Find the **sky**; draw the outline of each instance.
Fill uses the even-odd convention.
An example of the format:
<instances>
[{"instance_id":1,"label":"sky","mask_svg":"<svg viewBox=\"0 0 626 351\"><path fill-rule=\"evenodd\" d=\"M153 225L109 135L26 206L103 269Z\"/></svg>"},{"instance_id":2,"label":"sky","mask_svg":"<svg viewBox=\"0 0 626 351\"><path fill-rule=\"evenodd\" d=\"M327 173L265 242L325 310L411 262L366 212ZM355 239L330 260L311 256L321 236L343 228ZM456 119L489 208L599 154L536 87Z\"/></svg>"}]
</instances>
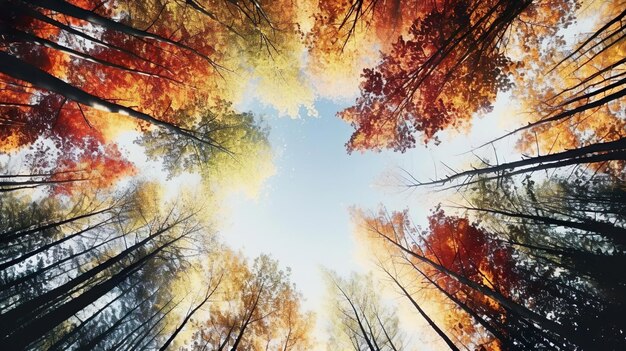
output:
<instances>
[{"instance_id":1,"label":"sky","mask_svg":"<svg viewBox=\"0 0 626 351\"><path fill-rule=\"evenodd\" d=\"M252 198L236 193L229 197L225 206L228 214L220 225L221 236L232 248L241 250L250 259L266 253L279 260L282 267L291 267L293 281L305 298L304 307L318 313L317 335L323 333L324 308L326 292L323 269L331 269L343 276L348 276L351 271L364 272L368 265L368 260L358 246L353 235L355 229L351 220L350 209L354 207L375 211L383 204L389 211L408 208L416 224L425 222L428 211L444 199L444 193L412 190L402 186L397 177L403 168L422 179L444 174L444 170L439 161L444 160L461 167L467 157L462 153L483 142L500 135L505 130L495 118L510 109L508 96L504 94L496 103L494 112L477 121L467 133L443 133L441 146L420 146L403 154L389 151L346 154L345 144L352 132L352 127L337 117L336 113L349 105L352 100L336 101L320 99L316 102L317 117L306 116L305 110L298 118L279 117L277 112L252 99L237 108L244 110L251 110L264 117L270 126L270 140L277 172L267 180L257 198ZM506 139L498 155L504 157L515 144Z\"/></svg>"},{"instance_id":2,"label":"sky","mask_svg":"<svg viewBox=\"0 0 626 351\"><path fill-rule=\"evenodd\" d=\"M311 117L303 107L296 118L281 116L279 112L256 99L253 89L248 89L248 94L235 106L238 111L251 111L265 120L270 128L269 138L274 155L275 174L265 181L258 196L252 198L241 192L234 192L228 195L223 207L219 225L220 237L233 249L240 250L250 259L266 253L279 261L281 267L290 267L292 280L304 298L303 308L316 312L318 318L316 336L323 341L326 291L323 269L330 269L347 278L351 271L363 272L370 268L365 252L360 250L353 234L355 230L349 209L358 208L373 212L384 205L389 211L409 209L413 221L418 224L426 222L429 211L439 203L448 204L447 195L433 191L406 189L397 178L404 169L420 180L444 176L447 172L442 162L457 169L466 169L469 161L478 161L466 152L505 133L518 124L511 120L516 109L509 94L501 93L494 105L494 112L473 120L471 128L463 131L447 131L439 134L442 143L437 146L418 145L404 154L390 151L347 154L345 145L353 131L352 127L337 117L337 113L355 102L353 91L333 100L318 97L315 102L317 117ZM134 160L139 168L163 177L161 163L146 160L140 147L132 142L137 136L136 131L120 137L119 143ZM515 138L507 138L498 143L498 162L514 159ZM174 195L182 185L201 181L198 175L191 175L166 182ZM494 160L493 149L484 147L476 153Z\"/></svg>"},{"instance_id":3,"label":"sky","mask_svg":"<svg viewBox=\"0 0 626 351\"><path fill-rule=\"evenodd\" d=\"M462 131L446 131L439 134L442 143L437 146L420 144L404 153L388 151L347 154L345 145L353 131L352 127L337 117L337 113L354 103L356 85L342 98L329 99L318 97L315 102L317 116L312 117L303 107L296 118L281 116L279 112L256 98L252 88L235 107L240 111L251 111L265 120L270 128L269 138L274 155L275 174L265 181L258 196L252 198L241 192L231 192L222 206L223 215L219 224L220 237L233 249L240 250L250 259L266 253L279 261L282 268L290 267L292 280L304 298L303 308L316 312L318 318L316 336L323 341L326 291L323 269L330 269L347 278L351 271L364 272L371 267L365 252L360 250L353 234L356 229L351 219L351 207L375 212L382 205L389 211L409 209L413 221L418 224L426 222L429 211L439 203L450 204L448 195L430 190L406 189L398 178L404 169L420 180L440 177L447 174L442 162L457 169L466 169L469 162L478 160L466 151L504 134L518 124L511 120L518 107L513 104L509 93L500 93L495 103L493 112L482 117L473 119L471 127ZM133 132L120 137L120 143L142 171L150 170L159 177L163 176L159 162L146 160L140 147L131 142L138 136ZM515 159L515 138L507 138L498 143L498 162ZM168 181L169 188L174 195L182 185L201 182L198 175L190 175ZM481 148L476 154L495 160L492 148ZM574 37L572 32L566 38Z\"/></svg>"},{"instance_id":4,"label":"sky","mask_svg":"<svg viewBox=\"0 0 626 351\"><path fill-rule=\"evenodd\" d=\"M413 190L403 187L397 177L404 169L420 180L440 177L447 174L442 162L457 169L467 169L468 162L476 163L478 159L467 153L474 148L502 135L518 124L514 116L519 107L514 105L510 93L499 93L491 113L472 120L472 125L463 131L447 131L439 133L442 143L437 146L419 145L403 154L390 151L347 154L345 145L353 131L351 126L337 117L336 113L355 103L353 91L344 94L345 98L329 100L319 97L314 103L319 116L311 118L303 108L298 118L281 117L277 111L255 99L253 89L248 89L249 94L236 107L242 111L250 110L263 117L270 127L270 142L275 155L274 162L278 172L266 181L259 197L254 199L235 193L228 200L226 207L230 213L221 230L224 239L235 249L240 249L250 258L266 253L279 260L282 266L291 267L293 280L306 299L305 307L318 311L322 309L325 291L322 268L329 268L344 276L364 269L367 258L360 254L353 236L354 229L349 210L353 207L374 211L383 205L390 211L409 208L413 221L418 224L425 223L429 210L439 203L448 204L447 195L433 191ZM498 162L517 160L520 154L515 151L516 136L497 142ZM572 45L578 33L590 30L593 24L591 18L563 31L564 38ZM495 161L494 148L486 147L476 151L477 155Z\"/></svg>"},{"instance_id":5,"label":"sky","mask_svg":"<svg viewBox=\"0 0 626 351\"><path fill-rule=\"evenodd\" d=\"M507 132L519 125L512 115L519 107L514 105L509 94L499 94L492 113L472 121L473 125L462 131L448 131L440 133L441 145L420 145L404 153L385 151L347 154L345 145L353 131L352 127L337 117L337 113L354 103L355 84L345 96L353 97L331 100L318 96L315 102L316 116L310 116L303 107L299 116L286 117L255 98L255 89L247 89L247 95L236 106L237 111L250 111L264 118L270 128L269 137L274 156L275 174L267 179L256 197L250 197L242 192L228 193L220 211L219 226L220 238L235 250L241 250L250 260L262 254L268 254L279 261L280 266L291 268L291 278L304 298L304 308L316 313L318 317L316 336L323 340L324 316L326 296L325 269L331 269L346 278L352 271L363 272L370 268L367 255L360 247L354 235L355 229L350 210L356 208L374 212L383 205L389 211L409 209L413 221L418 224L425 223L430 210L440 203L450 204L449 195L427 189L410 189L402 185L399 177L405 169L418 179L440 178L448 174L443 162L457 169L467 169L470 161L478 161L468 151ZM182 187L200 183L200 175L187 175L167 181L160 162L147 160L140 146L134 143L139 134L136 130L118 135L118 144L141 171L167 183L168 190L174 197ZM514 137L502 140L497 146L499 163L517 159ZM573 39L576 34L591 28L592 19L564 30L565 40ZM494 160L495 148L485 147L476 153ZM0 163L9 158L0 155ZM408 310L401 313L413 313Z\"/></svg>"},{"instance_id":6,"label":"sky","mask_svg":"<svg viewBox=\"0 0 626 351\"><path fill-rule=\"evenodd\" d=\"M355 227L351 218L352 207L374 212L383 206L389 211L409 209L412 221L417 224L425 224L430 210L439 204L450 204L449 194L427 189L408 189L398 177L404 169L420 180L444 176L447 172L442 162L457 169L467 168L469 150L503 134L517 123L507 123L507 118L514 109L509 94L503 93L495 101L493 112L472 121L471 128L461 131L447 131L440 133L441 145L420 145L403 153L388 151L347 154L345 144L354 130L350 125L337 117L336 113L351 105L355 98L331 99L318 98L315 103L317 117L310 116L304 108L293 118L281 115L278 111L258 100L250 93L235 107L240 111L250 111L263 118L270 128L269 139L274 157L275 174L267 179L256 198L242 191L229 192L224 202L220 204L218 229L220 238L234 250L239 250L250 260L262 254L268 254L279 261L280 267L291 269L291 279L303 297L303 309L315 312L317 319L314 335L320 341L325 340L327 297L324 269L331 269L346 278L353 271L364 273L372 269L372 263L354 237ZM181 189L200 186L201 180L199 174L187 174L167 180L159 160L148 160L140 146L133 142L140 135L136 132L128 132L119 136L117 141L121 148L147 177L163 182L168 196L177 197ZM424 322L407 309L399 316L405 327L410 326L417 345L436 345L440 341L426 325L419 327ZM514 157L515 138L507 138L498 143L498 158L501 163ZM493 160L493 149L483 148L475 153ZM385 291L385 298L403 302L390 291ZM320 342L318 350L324 350L324 344Z\"/></svg>"}]
</instances>

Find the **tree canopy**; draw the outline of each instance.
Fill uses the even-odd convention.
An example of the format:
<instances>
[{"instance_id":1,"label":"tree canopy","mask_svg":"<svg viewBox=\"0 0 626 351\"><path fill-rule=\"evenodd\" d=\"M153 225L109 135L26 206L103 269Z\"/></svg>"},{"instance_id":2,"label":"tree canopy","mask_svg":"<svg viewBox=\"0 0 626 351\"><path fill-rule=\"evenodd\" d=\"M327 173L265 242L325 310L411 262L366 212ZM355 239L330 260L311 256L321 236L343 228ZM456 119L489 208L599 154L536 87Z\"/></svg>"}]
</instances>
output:
<instances>
[{"instance_id":1,"label":"tree canopy","mask_svg":"<svg viewBox=\"0 0 626 351\"><path fill-rule=\"evenodd\" d=\"M626 4L621 0L340 0L4 0L0 12L0 345L7 350L41 350L392 351L422 349L477 350L626 350L626 173L625 36ZM393 184L372 184L372 173L384 164ZM343 142L348 156L332 158ZM387 185L403 190L401 199ZM374 210L361 207L384 201ZM371 189L356 189L368 181ZM351 221L354 235L345 232Z\"/></svg>"}]
</instances>

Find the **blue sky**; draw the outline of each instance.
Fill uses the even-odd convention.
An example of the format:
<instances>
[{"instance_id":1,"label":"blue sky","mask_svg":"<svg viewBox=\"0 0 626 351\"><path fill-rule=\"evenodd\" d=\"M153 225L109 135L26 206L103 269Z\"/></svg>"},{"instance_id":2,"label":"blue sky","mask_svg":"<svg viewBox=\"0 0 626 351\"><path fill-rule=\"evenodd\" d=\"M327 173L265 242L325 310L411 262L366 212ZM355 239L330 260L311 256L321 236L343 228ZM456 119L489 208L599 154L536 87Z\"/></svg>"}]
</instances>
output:
<instances>
[{"instance_id":1,"label":"blue sky","mask_svg":"<svg viewBox=\"0 0 626 351\"><path fill-rule=\"evenodd\" d=\"M376 185L384 171L393 166L393 155L372 153L347 155L344 145L351 132L351 127L334 116L341 106L327 100L316 103L320 117L303 117L296 119L274 117L275 113L256 104L254 112L264 114L271 127L270 139L275 155L276 174L267 181L259 197L252 199L237 195L231 196L229 206L232 210L231 223L223 226L222 235L233 248L241 248L250 258L262 253L268 253L280 260L281 265L291 267L293 278L300 290L304 292L310 308L317 307L324 291L320 268L324 266L345 274L360 268L353 257L355 244L352 239L349 208L354 205L372 208L385 199L384 188Z\"/></svg>"},{"instance_id":2,"label":"blue sky","mask_svg":"<svg viewBox=\"0 0 626 351\"><path fill-rule=\"evenodd\" d=\"M354 129L335 114L351 104L353 100L336 102L319 98L315 104L319 117L308 117L303 108L299 118L279 117L277 111L258 102L251 95L236 107L241 111L249 110L265 119L271 128L270 141L274 154L275 174L265 181L258 198L251 198L240 192L231 192L222 207L218 225L221 237L232 249L241 250L250 260L261 254L269 254L280 262L281 267L291 267L292 280L303 295L305 308L318 314L318 322L315 335L324 341L325 285L322 268L333 270L346 277L350 272L368 270L367 257L354 241L350 207L376 211L382 204L390 211L409 208L414 223L424 223L430 209L442 202L446 205L446 194L430 191L406 190L395 177L404 168L417 178L422 179L445 175L446 171L441 161L458 169L466 168L471 156L464 153L472 148L501 135L514 125L510 115L514 109L507 94L502 94L496 102L493 113L473 121L472 128L462 132L448 131L440 135L441 145L427 147L420 145L404 154L388 151L347 154L345 144ZM137 138L137 131L120 135L118 142L144 174L161 181L166 180L160 162L147 160L140 147L132 142ZM169 196L176 196L179 189L199 184L199 175L186 175L166 182ZM508 138L498 144L498 154L500 162L511 158L514 139ZM418 345L430 344L437 339L421 333L422 329L416 321L409 321L411 331L420 333ZM478 152L493 158L493 150L486 148Z\"/></svg>"},{"instance_id":3,"label":"blue sky","mask_svg":"<svg viewBox=\"0 0 626 351\"><path fill-rule=\"evenodd\" d=\"M429 191L405 190L393 176L405 169L420 179L444 175L445 171L439 161L463 169L468 159L464 152L502 134L506 129L505 124L512 108L508 96L504 95L496 102L494 112L474 121L471 129L462 133L446 132L441 135L442 145L427 148L421 145L403 154L388 151L347 154L344 146L352 132L353 127L336 117L336 113L349 105L353 100L340 102L318 99L315 106L319 117L308 117L303 109L300 118L278 117L278 112L252 100L237 107L241 110L249 110L264 117L270 126L270 140L274 155L276 173L265 182L258 197L253 199L240 192L232 192L222 206L218 225L221 237L232 249L241 250L250 260L261 254L269 254L280 262L281 267L291 267L292 280L303 295L305 308L317 313L318 319L316 335L324 340L325 285L322 268L331 269L345 277L352 271L368 269L366 259L354 239L350 208L357 207L366 210L376 210L382 204L390 211L409 208L414 223L424 223L429 210L441 202L446 203L446 194ZM132 155L138 167L147 175L165 182L160 162L146 160L141 148L133 143L137 132L123 134L118 141L128 155ZM178 189L199 183L199 175L187 175L166 182L169 195L176 196ZM514 141L508 139L498 144L498 152L501 162L510 157ZM488 155L494 152L490 149L484 149Z\"/></svg>"},{"instance_id":4,"label":"blue sky","mask_svg":"<svg viewBox=\"0 0 626 351\"><path fill-rule=\"evenodd\" d=\"M292 278L307 300L305 306L317 311L323 303L325 289L320 267L326 267L346 276L351 270L362 270L356 255L356 245L352 237L353 229L349 209L354 206L373 211L382 203L390 210L400 210L410 206L415 222L423 222L429 210L442 200L442 194L410 191L398 186L396 181L388 175L397 174L402 167L423 178L433 176L436 162L440 160L463 159L463 156L455 156L471 147L469 139L478 142L501 132L491 117L480 120L469 135L450 134L443 136L444 143L441 147L427 148L421 146L404 154L389 152L375 152L347 154L344 146L352 132L352 127L335 116L336 112L346 107L349 102L336 102L318 99L316 106L320 116L294 119L277 116L276 112L256 102L244 106L265 118L271 128L270 139L275 155L276 174L267 181L259 197L253 200L237 194L230 197L227 206L231 215L222 226L222 236L234 249L240 249L251 258L263 253L270 254L284 266L292 267ZM507 98L498 103L496 111L506 109Z\"/></svg>"},{"instance_id":5,"label":"blue sky","mask_svg":"<svg viewBox=\"0 0 626 351\"><path fill-rule=\"evenodd\" d=\"M231 247L240 249L250 258L266 253L279 260L282 267L292 268L292 279L305 298L304 307L317 313L318 321L316 331L317 336L322 340L324 333L324 302L326 289L321 268L331 269L346 277L352 270L362 270L356 258L356 244L353 239L349 208L355 205L372 208L385 199L383 187L375 186L384 170L393 166L393 158L373 153L347 155L344 145L351 133L351 127L334 116L341 106L329 101L319 101L316 106L320 117L301 117L297 119L275 117L276 113L254 103L255 112L264 114L271 128L270 139L275 155L276 174L267 181L259 197L254 199L238 195L231 196L228 206L231 210L230 223L222 223L222 236Z\"/></svg>"}]
</instances>

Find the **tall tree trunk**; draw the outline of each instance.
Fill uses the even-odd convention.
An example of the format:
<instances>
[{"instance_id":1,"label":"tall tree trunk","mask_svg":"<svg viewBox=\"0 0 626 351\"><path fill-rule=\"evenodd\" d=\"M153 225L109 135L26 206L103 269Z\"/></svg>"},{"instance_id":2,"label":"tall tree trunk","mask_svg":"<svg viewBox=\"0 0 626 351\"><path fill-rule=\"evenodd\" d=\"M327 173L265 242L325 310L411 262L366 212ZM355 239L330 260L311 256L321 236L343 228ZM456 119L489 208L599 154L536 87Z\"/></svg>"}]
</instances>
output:
<instances>
[{"instance_id":1,"label":"tall tree trunk","mask_svg":"<svg viewBox=\"0 0 626 351\"><path fill-rule=\"evenodd\" d=\"M197 136L191 131L161 120L157 119L152 116L142 112L114 103L108 101L77 88L59 79L40 69L29 64L3 51L0 51L0 72L8 75L12 77L29 83L38 88L48 90L84 105L101 110L125 115L154 125L168 130L172 132L192 139L204 144L207 144L222 150L224 149L209 138L205 139Z\"/></svg>"},{"instance_id":2,"label":"tall tree trunk","mask_svg":"<svg viewBox=\"0 0 626 351\"><path fill-rule=\"evenodd\" d=\"M383 268L383 270L394 282L402 291L403 293L417 310L420 314L427 322L432 329L441 337L451 350L456 351L461 351L440 327L431 319L419 305L411 295L399 281L387 270Z\"/></svg>"},{"instance_id":3,"label":"tall tree trunk","mask_svg":"<svg viewBox=\"0 0 626 351\"><path fill-rule=\"evenodd\" d=\"M31 323L21 325L4 339L5 345L11 345L18 349L26 347L46 334L65 320L94 302L105 295L119 284L142 268L147 262L150 259L166 248L183 238L184 234L160 246L156 249L120 271L108 279L78 296L59 306L52 311L35 319Z\"/></svg>"},{"instance_id":4,"label":"tall tree trunk","mask_svg":"<svg viewBox=\"0 0 626 351\"><path fill-rule=\"evenodd\" d=\"M510 350L516 349L515 345L511 341L510 337L506 336L492 325L486 320L455 296L443 288L436 282L428 276L413 263L409 260L407 260L415 270L421 274L430 283L435 287L449 299L467 313L505 346L505 349Z\"/></svg>"},{"instance_id":5,"label":"tall tree trunk","mask_svg":"<svg viewBox=\"0 0 626 351\"><path fill-rule=\"evenodd\" d=\"M159 349L159 351L165 351L174 340L176 337L182 330L188 322L191 317L204 305L208 302L209 298L212 296L219 286L221 279L212 289L208 291L204 299L194 308L187 314L181 323L165 342Z\"/></svg>"},{"instance_id":6,"label":"tall tree trunk","mask_svg":"<svg viewBox=\"0 0 626 351\"><path fill-rule=\"evenodd\" d=\"M58 221L38 226L38 227L27 229L29 228L21 228L4 232L0 236L0 243L7 243L11 241L22 237L28 235L32 234L56 227L58 227L70 223L83 219L95 216L112 210L114 207L109 207L104 209L76 216Z\"/></svg>"},{"instance_id":7,"label":"tall tree trunk","mask_svg":"<svg viewBox=\"0 0 626 351\"><path fill-rule=\"evenodd\" d=\"M158 293L159 289L157 288L154 292L130 309L116 321L113 324L109 325L107 329L92 339L85 345L79 346L76 350L90 351L95 349L98 344L107 338L110 334L114 332L117 327L127 320L125 319L152 298L156 294Z\"/></svg>"},{"instance_id":8,"label":"tall tree trunk","mask_svg":"<svg viewBox=\"0 0 626 351\"><path fill-rule=\"evenodd\" d=\"M16 258L0 263L0 271L4 270L14 265L38 254L48 250L53 247L85 233L89 231L100 227L111 220L114 217L111 217L94 225L78 231L72 234L66 236L61 239L42 246L34 250L20 256Z\"/></svg>"},{"instance_id":9,"label":"tall tree trunk","mask_svg":"<svg viewBox=\"0 0 626 351\"><path fill-rule=\"evenodd\" d=\"M589 219L586 219L582 222L557 219L545 216L517 213L502 210L477 208L471 207L463 207L467 210L485 212L498 214L514 218L521 218L543 223L545 224L571 228L593 233L597 233L621 245L626 245L626 229L612 225L612 224Z\"/></svg>"},{"instance_id":10,"label":"tall tree trunk","mask_svg":"<svg viewBox=\"0 0 626 351\"><path fill-rule=\"evenodd\" d=\"M522 167L540 164L546 169L552 167L552 168L561 167L573 164L592 162L599 162L609 160L619 160L624 158L624 151L626 151L626 138L621 138L614 141L597 143L582 147L552 154L534 157L526 159L478 169L469 170L453 174L444 178L428 182L421 182L412 186L442 185L457 179L482 175L496 173ZM522 170L527 173L529 170ZM535 168L531 168L530 170L536 170ZM604 155L604 157L598 157Z\"/></svg>"},{"instance_id":11,"label":"tall tree trunk","mask_svg":"<svg viewBox=\"0 0 626 351\"><path fill-rule=\"evenodd\" d=\"M111 30L138 38L149 39L168 44L176 47L180 49L188 51L202 58L214 67L218 65L210 58L197 50L182 43L166 38L162 36L138 29L102 16L94 12L87 10L81 8L65 1L59 0L24 0L38 6L44 8L76 18L107 28Z\"/></svg>"},{"instance_id":12,"label":"tall tree trunk","mask_svg":"<svg viewBox=\"0 0 626 351\"><path fill-rule=\"evenodd\" d=\"M62 285L46 292L37 297L32 299L9 311L0 317L0 335L9 335L10 331L32 318L36 318L37 312L55 303L74 288L112 267L133 253L153 239L173 228L177 224L171 224L166 227L161 229L123 251L122 252ZM18 326L14 324L18 320Z\"/></svg>"},{"instance_id":13,"label":"tall tree trunk","mask_svg":"<svg viewBox=\"0 0 626 351\"><path fill-rule=\"evenodd\" d=\"M437 263L406 248L397 242L377 231L379 235L403 252L427 264L440 272L477 291L497 301L504 307L534 322L548 330L564 337L569 336L575 339L582 336L576 336L576 331L570 328L550 320L523 306L513 301L508 298L484 285L475 282Z\"/></svg>"},{"instance_id":14,"label":"tall tree trunk","mask_svg":"<svg viewBox=\"0 0 626 351\"><path fill-rule=\"evenodd\" d=\"M119 295L100 308L88 318L84 320L77 326L70 331L66 333L52 345L48 349L47 351L65 350L69 348L74 342L66 345L65 343L75 336L79 335L80 332L86 327L89 322L97 317L101 313L108 308L114 303L125 296L127 292L131 290L131 287L121 291Z\"/></svg>"}]
</instances>

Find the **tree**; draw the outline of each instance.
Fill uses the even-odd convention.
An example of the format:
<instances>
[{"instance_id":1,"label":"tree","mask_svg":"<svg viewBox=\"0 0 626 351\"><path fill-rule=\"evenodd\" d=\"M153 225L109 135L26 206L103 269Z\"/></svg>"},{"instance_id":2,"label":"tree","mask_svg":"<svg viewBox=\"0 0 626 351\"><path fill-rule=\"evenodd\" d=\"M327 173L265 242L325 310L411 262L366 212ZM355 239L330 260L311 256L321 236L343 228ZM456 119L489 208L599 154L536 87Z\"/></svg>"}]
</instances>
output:
<instances>
[{"instance_id":1,"label":"tree","mask_svg":"<svg viewBox=\"0 0 626 351\"><path fill-rule=\"evenodd\" d=\"M585 281L601 293L595 293L596 297L606 299L608 303L617 304L611 308L616 310L620 304L612 298L620 295L625 283L621 277L620 269L624 251L623 230L625 224L623 216L624 196L623 182L613 180L605 175L589 178L579 174L575 182L564 178L556 178L539 183L527 177L519 186L509 180L495 187L493 182L482 182L477 184L468 191L468 204L462 207L473 212L485 225L503 233L501 240L532 256L534 260L548 262L562 270L568 271L572 276Z\"/></svg>"},{"instance_id":2,"label":"tree","mask_svg":"<svg viewBox=\"0 0 626 351\"><path fill-rule=\"evenodd\" d=\"M373 64L379 56L378 50L387 51L397 36L410 27L414 18L418 17L431 6L430 3L393 0L355 0L339 2L320 1L311 10L313 22L305 37L309 59L307 65L307 69L315 78L315 83L320 94L330 98L347 96L352 97L351 93L364 65Z\"/></svg>"},{"instance_id":3,"label":"tree","mask_svg":"<svg viewBox=\"0 0 626 351\"><path fill-rule=\"evenodd\" d=\"M626 156L626 138L622 138L607 142L601 142L552 154L529 157L516 161L499 164L491 164L488 159L480 158L481 168L473 166L469 170L455 171L444 177L428 181L420 181L409 174L405 178L407 187L440 186L451 184L448 188L457 188L471 185L486 180L495 180L508 178L523 174L530 175L534 172L561 168L574 167L574 172L578 166L587 164L591 166L599 164L604 166L608 162L622 162ZM623 171L623 167L618 165L615 170L615 175L619 177Z\"/></svg>"},{"instance_id":4,"label":"tree","mask_svg":"<svg viewBox=\"0 0 626 351\"><path fill-rule=\"evenodd\" d=\"M504 37L517 18L529 8L531 1L492 1L488 2L466 1L454 1L434 6L413 22L407 40L400 36L389 53L383 55L382 61L375 69L364 69L360 95L355 106L341 112L339 116L351 124L356 130L347 145L349 152L356 150L391 148L397 151L405 151L416 144L416 133L422 134L425 142L432 140L438 131L451 127L459 127L468 121L474 113L489 111L497 93L512 87L508 71L516 66L503 52L505 43Z\"/></svg>"},{"instance_id":5,"label":"tree","mask_svg":"<svg viewBox=\"0 0 626 351\"><path fill-rule=\"evenodd\" d=\"M2 151L11 151L31 147L34 173L57 173L78 169L88 173L94 187L108 186L137 171L115 144L115 137L121 131L172 134L210 149L228 151L206 135L196 117L203 111L222 108L226 100L237 99L243 89L244 77L228 78L231 72L244 73L259 66L255 77L261 80L272 103L279 103L269 91L285 84L306 86L294 61L300 60L296 44L301 42L296 24L296 7L292 2L226 1L214 3L202 1L148 1L137 3L42 1L10 0L2 18L1 73L0 108L3 112ZM298 104L278 107L297 115ZM59 188L62 193L70 193L75 184L70 182ZM275 62L276 70L268 69ZM242 135L230 134L234 139Z\"/></svg>"},{"instance_id":6,"label":"tree","mask_svg":"<svg viewBox=\"0 0 626 351\"><path fill-rule=\"evenodd\" d=\"M477 335L489 335L502 347L510 349L551 348L593 349L601 344L610 349L622 347L626 341L617 331L624 329L618 316L624 305L613 298L623 287L622 279L614 276L614 264L619 265L623 255L600 241L595 248L588 247L594 239L556 231L542 221L517 222L517 217L484 208L484 218L495 225L483 228L463 217L448 216L438 208L429 218L429 227L425 230L415 227L408 221L406 211L389 215L384 212L363 219L364 232L369 232L390 257L393 267L409 266L408 277L395 275L392 268L381 267L412 302L415 298L402 281L416 275L437 294L425 294L431 299L446 299L456 306L449 326L455 326L459 320L465 321L441 335L456 335L459 341L475 342ZM489 203L509 208L519 208L493 195L487 195Z\"/></svg>"},{"instance_id":7,"label":"tree","mask_svg":"<svg viewBox=\"0 0 626 351\"><path fill-rule=\"evenodd\" d=\"M272 157L268 137L269 130L260 120L250 113L236 113L228 102L222 102L215 107L199 112L196 122L192 120L190 115L188 123L197 125L197 131L207 139L212 139L215 146L209 145L162 130L154 130L145 134L136 142L145 148L148 157L155 160L160 160L163 164L163 170L168 173L170 177L178 175L183 172L197 173L201 175L208 190L212 185L220 183L247 187L251 192L258 188L257 184L273 173Z\"/></svg>"},{"instance_id":8,"label":"tree","mask_svg":"<svg viewBox=\"0 0 626 351\"><path fill-rule=\"evenodd\" d=\"M403 336L399 329L399 323L395 310L385 305L375 290L372 274L366 275L352 274L349 279L342 279L332 272L328 272L327 277L331 300L331 314L333 323L330 335L329 346L336 348L340 347L351 348L357 351L366 350L402 350L405 344Z\"/></svg>"},{"instance_id":9,"label":"tree","mask_svg":"<svg viewBox=\"0 0 626 351\"><path fill-rule=\"evenodd\" d=\"M377 265L392 287L414 307L416 311L443 342L441 346L455 350L463 346L467 348L494 348L507 343L505 339L499 340L494 338L498 333L491 325L492 318L499 321L503 316L497 306L496 294L504 301L506 297L493 290L495 282L493 269L489 262L496 254L488 252L482 233L469 226L466 221L447 218L441 213L436 213L428 219L433 231L441 235L425 237L423 242L404 241L421 232L411 226L406 212L399 212L389 215L382 211L379 216L369 217L363 214L357 214L361 229L364 233L364 237L371 235L372 249L380 253L374 257ZM492 297L465 288L454 276L476 287L480 287ZM396 246L394 242L402 242L401 247L410 247L413 252L419 252L421 260ZM476 312L467 307L470 301L482 311ZM380 240L380 235L388 235L393 241ZM484 318L474 318L472 314L477 316L487 314ZM491 281L484 277L489 276Z\"/></svg>"},{"instance_id":10,"label":"tree","mask_svg":"<svg viewBox=\"0 0 626 351\"><path fill-rule=\"evenodd\" d=\"M33 206L31 212L44 220L37 223L17 223L5 222L4 236L6 247L15 251L17 241L20 255L16 253L2 262L2 290L3 310L0 327L3 343L15 349L34 348L44 345L60 347L67 342L94 346L114 336L117 326L131 327L132 323L127 323L127 317L141 323L136 316L152 308L157 289L145 283L137 285L137 279L154 268L150 264L160 260L171 261L159 269L164 278L167 271L174 275L183 262L180 258L186 247L179 244L200 229L189 213L180 213L173 208L161 215L150 210L149 203L141 203L141 190L109 202L85 197L65 214L61 204L52 199L50 207ZM25 205L18 205L18 211L27 213ZM82 323L90 323L88 328Z\"/></svg>"},{"instance_id":11,"label":"tree","mask_svg":"<svg viewBox=\"0 0 626 351\"><path fill-rule=\"evenodd\" d=\"M251 268L239 257L234 252L222 252L222 258L225 262L225 268L229 275L226 289L219 292L222 303L211 306L208 319L198 323L197 331L194 335L192 349L201 350L208 348L216 350L304 350L310 347L310 339L311 315L300 312L299 304L300 297L289 280L289 271L278 270L277 262L266 256L261 256L255 259Z\"/></svg>"},{"instance_id":12,"label":"tree","mask_svg":"<svg viewBox=\"0 0 626 351\"><path fill-rule=\"evenodd\" d=\"M578 15L581 19L596 16L601 19L589 34L581 34L579 40L571 45L561 45L564 40L558 40L545 52L538 55L543 64L541 70L526 70L525 81L519 84L515 94L529 113L522 121L525 125L512 131L521 135L517 145L522 152L533 155L544 155L570 149L578 148L615 141L623 139L624 121L620 112L623 108L624 84L623 74L621 68L624 63L622 56L623 44L619 39L623 26L620 21L624 16L623 7L617 2L612 1L601 4L588 4L580 9ZM592 164L590 168L616 175L623 171L623 162L618 160Z\"/></svg>"}]
</instances>

